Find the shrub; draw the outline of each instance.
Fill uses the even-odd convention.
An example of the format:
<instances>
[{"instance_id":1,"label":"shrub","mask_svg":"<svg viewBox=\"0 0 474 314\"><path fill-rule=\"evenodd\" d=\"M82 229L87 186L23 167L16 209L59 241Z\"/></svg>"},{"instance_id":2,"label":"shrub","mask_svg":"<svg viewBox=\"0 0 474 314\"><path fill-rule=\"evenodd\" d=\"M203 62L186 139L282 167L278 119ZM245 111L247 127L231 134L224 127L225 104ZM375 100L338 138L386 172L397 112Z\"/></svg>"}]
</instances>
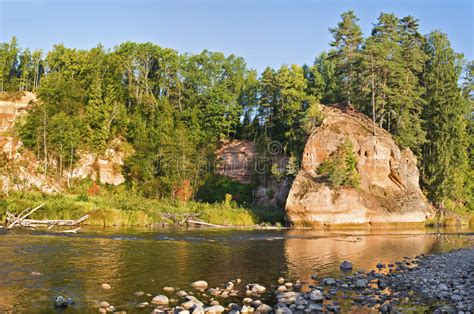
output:
<instances>
[{"instance_id":1,"label":"shrub","mask_svg":"<svg viewBox=\"0 0 474 314\"><path fill-rule=\"evenodd\" d=\"M329 156L318 168L318 173L326 178L332 188L337 188L343 186L357 188L359 185L359 175L357 171L357 161L353 149L352 143L346 139L337 149L334 153Z\"/></svg>"},{"instance_id":2,"label":"shrub","mask_svg":"<svg viewBox=\"0 0 474 314\"><path fill-rule=\"evenodd\" d=\"M226 194L231 194L234 201L235 201L239 204L251 204L253 200L253 186L250 184L244 184L221 175L215 174L211 174L205 179L204 183L200 188L197 193L197 198L205 202L213 203L220 202L224 202L226 198Z\"/></svg>"}]
</instances>

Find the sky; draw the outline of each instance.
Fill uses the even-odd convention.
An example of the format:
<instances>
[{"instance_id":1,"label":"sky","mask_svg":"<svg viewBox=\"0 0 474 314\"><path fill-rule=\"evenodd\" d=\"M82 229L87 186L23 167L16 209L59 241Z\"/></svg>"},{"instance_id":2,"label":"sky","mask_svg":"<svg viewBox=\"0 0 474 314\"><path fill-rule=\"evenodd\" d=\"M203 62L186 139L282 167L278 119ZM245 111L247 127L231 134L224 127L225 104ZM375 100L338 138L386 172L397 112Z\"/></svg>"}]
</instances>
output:
<instances>
[{"instance_id":1,"label":"sky","mask_svg":"<svg viewBox=\"0 0 474 314\"><path fill-rule=\"evenodd\" d=\"M382 0L260 0L166 0L82 0L0 0L0 41L9 41L12 36L16 36L21 47L49 51L54 44L62 43L69 47L88 49L100 43L109 48L126 41L144 42L148 41L183 52L196 53L206 49L244 57L249 67L262 71L267 66L277 68L284 64L311 64L317 54L330 48L331 36L327 28L335 26L340 19L340 14L350 9L354 10L365 35L369 34L373 24L381 12L394 13L400 17L411 15L420 20L420 30L424 34L436 29L447 33L455 50L463 53L468 60L474 60L473 34L474 0L400 0L396 1Z\"/></svg>"}]
</instances>

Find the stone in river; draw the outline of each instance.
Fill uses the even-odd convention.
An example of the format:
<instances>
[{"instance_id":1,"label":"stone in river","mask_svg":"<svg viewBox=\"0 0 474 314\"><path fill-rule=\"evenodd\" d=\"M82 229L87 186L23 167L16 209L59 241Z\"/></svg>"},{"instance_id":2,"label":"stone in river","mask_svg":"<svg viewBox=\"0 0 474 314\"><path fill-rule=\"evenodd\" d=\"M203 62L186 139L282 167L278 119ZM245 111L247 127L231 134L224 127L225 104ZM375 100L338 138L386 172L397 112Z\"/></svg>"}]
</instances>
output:
<instances>
[{"instance_id":1,"label":"stone in river","mask_svg":"<svg viewBox=\"0 0 474 314\"><path fill-rule=\"evenodd\" d=\"M327 277L329 278L324 278L323 280L323 284L329 286L335 285L336 283L336 282L333 278Z\"/></svg>"},{"instance_id":2,"label":"stone in river","mask_svg":"<svg viewBox=\"0 0 474 314\"><path fill-rule=\"evenodd\" d=\"M352 270L352 263L346 260L345 260L341 263L340 268L343 271L348 271Z\"/></svg>"},{"instance_id":3,"label":"stone in river","mask_svg":"<svg viewBox=\"0 0 474 314\"><path fill-rule=\"evenodd\" d=\"M164 292L168 293L172 293L176 290L172 287L164 287L163 290Z\"/></svg>"},{"instance_id":4,"label":"stone in river","mask_svg":"<svg viewBox=\"0 0 474 314\"><path fill-rule=\"evenodd\" d=\"M202 306L197 306L193 309L192 314L204 314L205 312Z\"/></svg>"},{"instance_id":5,"label":"stone in river","mask_svg":"<svg viewBox=\"0 0 474 314\"><path fill-rule=\"evenodd\" d=\"M287 307L280 307L282 308L278 308L275 312L275 314L292 314L293 312Z\"/></svg>"},{"instance_id":6,"label":"stone in river","mask_svg":"<svg viewBox=\"0 0 474 314\"><path fill-rule=\"evenodd\" d=\"M102 283L104 284L101 284L101 288L104 290L110 290L111 288L112 287L108 284L106 283Z\"/></svg>"},{"instance_id":7,"label":"stone in river","mask_svg":"<svg viewBox=\"0 0 474 314\"><path fill-rule=\"evenodd\" d=\"M355 283L355 287L358 288L363 288L367 287L367 281L363 279L357 279Z\"/></svg>"},{"instance_id":8,"label":"stone in river","mask_svg":"<svg viewBox=\"0 0 474 314\"><path fill-rule=\"evenodd\" d=\"M255 314L256 313L271 313L273 310L274 309L270 306L266 304L262 304L260 305L256 308Z\"/></svg>"},{"instance_id":9,"label":"stone in river","mask_svg":"<svg viewBox=\"0 0 474 314\"><path fill-rule=\"evenodd\" d=\"M145 295L145 292L141 291L138 291L133 294L136 296L141 296Z\"/></svg>"},{"instance_id":10,"label":"stone in river","mask_svg":"<svg viewBox=\"0 0 474 314\"><path fill-rule=\"evenodd\" d=\"M286 292L287 290L287 288L283 285L282 285L278 287L277 290L279 292Z\"/></svg>"},{"instance_id":11,"label":"stone in river","mask_svg":"<svg viewBox=\"0 0 474 314\"><path fill-rule=\"evenodd\" d=\"M244 314L252 313L254 312L254 308L250 306L244 305L241 310L241 313Z\"/></svg>"},{"instance_id":12,"label":"stone in river","mask_svg":"<svg viewBox=\"0 0 474 314\"><path fill-rule=\"evenodd\" d=\"M110 303L106 301L101 301L99 304L100 307L103 308L108 308L110 305Z\"/></svg>"},{"instance_id":13,"label":"stone in river","mask_svg":"<svg viewBox=\"0 0 474 314\"><path fill-rule=\"evenodd\" d=\"M64 308L68 306L69 304L67 300L62 296L57 296L54 300L54 306L60 308Z\"/></svg>"},{"instance_id":14,"label":"stone in river","mask_svg":"<svg viewBox=\"0 0 474 314\"><path fill-rule=\"evenodd\" d=\"M321 291L317 290L313 290L310 294L310 300L316 302L322 302L323 300L323 296Z\"/></svg>"},{"instance_id":15,"label":"stone in river","mask_svg":"<svg viewBox=\"0 0 474 314\"><path fill-rule=\"evenodd\" d=\"M283 277L279 277L277 282L279 282L277 283L281 285L285 283L285 279Z\"/></svg>"},{"instance_id":16,"label":"stone in river","mask_svg":"<svg viewBox=\"0 0 474 314\"><path fill-rule=\"evenodd\" d=\"M244 298L242 301L242 303L246 305L249 305L254 301L250 298Z\"/></svg>"},{"instance_id":17,"label":"stone in river","mask_svg":"<svg viewBox=\"0 0 474 314\"><path fill-rule=\"evenodd\" d=\"M181 291L176 292L176 295L179 297L184 297L188 295L189 294L185 291L183 290L179 290Z\"/></svg>"},{"instance_id":18,"label":"stone in river","mask_svg":"<svg viewBox=\"0 0 474 314\"><path fill-rule=\"evenodd\" d=\"M140 302L142 303L138 303L136 306L136 308L140 308L141 309L145 308L149 306L149 303L147 302Z\"/></svg>"},{"instance_id":19,"label":"stone in river","mask_svg":"<svg viewBox=\"0 0 474 314\"><path fill-rule=\"evenodd\" d=\"M225 309L223 306L219 305L215 305L210 307L209 306L206 310L206 313L211 314L217 314L222 313L226 310Z\"/></svg>"},{"instance_id":20,"label":"stone in river","mask_svg":"<svg viewBox=\"0 0 474 314\"><path fill-rule=\"evenodd\" d=\"M261 294L265 292L266 290L266 288L265 287L258 284L249 285L251 286L251 291L254 293Z\"/></svg>"},{"instance_id":21,"label":"stone in river","mask_svg":"<svg viewBox=\"0 0 474 314\"><path fill-rule=\"evenodd\" d=\"M169 304L169 300L167 296L161 295L157 295L152 299L151 303L157 305L167 305Z\"/></svg>"},{"instance_id":22,"label":"stone in river","mask_svg":"<svg viewBox=\"0 0 474 314\"><path fill-rule=\"evenodd\" d=\"M198 290L202 290L207 288L208 287L208 283L207 282L203 280L198 280L200 281L196 281L191 284L191 287Z\"/></svg>"}]
</instances>

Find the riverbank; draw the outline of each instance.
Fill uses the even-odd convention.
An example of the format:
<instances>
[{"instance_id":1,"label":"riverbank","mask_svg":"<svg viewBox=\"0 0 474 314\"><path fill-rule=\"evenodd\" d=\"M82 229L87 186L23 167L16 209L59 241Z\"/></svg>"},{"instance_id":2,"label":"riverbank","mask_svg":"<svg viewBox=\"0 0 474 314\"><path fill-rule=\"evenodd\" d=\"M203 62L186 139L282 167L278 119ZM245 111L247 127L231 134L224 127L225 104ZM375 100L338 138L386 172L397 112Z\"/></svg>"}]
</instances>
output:
<instances>
[{"instance_id":1,"label":"riverbank","mask_svg":"<svg viewBox=\"0 0 474 314\"><path fill-rule=\"evenodd\" d=\"M127 192L115 193L110 192L99 196L88 196L84 194L47 194L36 192L16 192L0 198L0 217L4 221L6 211L17 214L26 208L32 208L46 202L43 209L37 211L29 218L36 219L77 219L88 213L92 214L85 224L93 226L151 227L156 226L172 226L174 222L166 214L178 216L188 214L193 214L202 221L213 224L229 226L252 227L258 224L267 225L282 225L284 220L284 214L283 210L252 207L242 207L232 201L213 204L193 201L183 202L166 199L160 200L144 198Z\"/></svg>"},{"instance_id":2,"label":"riverbank","mask_svg":"<svg viewBox=\"0 0 474 314\"><path fill-rule=\"evenodd\" d=\"M298 280L292 282L280 277L273 286L267 288L257 283L245 285L245 296L240 303L229 302L225 308L216 299L225 299L238 296L239 292L233 287L241 281L236 279L220 287L211 288L204 292L207 287L206 281L201 281L197 293L180 291L175 295L184 301L181 305L173 307L173 311L190 310L194 313L220 313L226 311L233 313L292 313L296 312L307 313L329 312L338 313L351 309L372 312L390 313L394 312L413 313L425 312L442 313L471 313L474 309L474 248L467 248L448 253L426 256L417 256L412 259L408 258L390 265L378 264L377 268L368 272L358 271L339 278L325 277L320 279L315 273L312 277L312 283L307 291L302 291L302 281ZM168 308L170 301L166 295L157 295L149 302L138 303L137 307L159 305L152 313L160 313ZM341 266L341 271L352 271L352 264L346 260ZM269 295L274 295L273 301ZM209 299L208 295L215 296ZM168 293L171 289L165 289ZM161 299L162 303L156 301Z\"/></svg>"},{"instance_id":3,"label":"riverbank","mask_svg":"<svg viewBox=\"0 0 474 314\"><path fill-rule=\"evenodd\" d=\"M217 287L210 287L206 281L200 280L189 284L188 288L182 289L164 286L162 294L153 295L140 291L134 292L134 308L152 310L152 313L258 313L337 313L351 311L360 311L366 313L472 313L474 309L474 247L457 250L447 253L424 256L407 257L400 261L387 265L379 263L376 268L368 272L360 271L352 272L352 265L350 261L345 261L340 265L341 273L339 277L320 277L316 274L312 274L310 283L298 280L293 281L280 277L271 286L264 286L258 283L244 283L237 278ZM96 303L102 313L120 311L105 299ZM66 297L58 296L53 303L58 307L69 307ZM108 283L102 283L101 288L107 290L112 288Z\"/></svg>"}]
</instances>

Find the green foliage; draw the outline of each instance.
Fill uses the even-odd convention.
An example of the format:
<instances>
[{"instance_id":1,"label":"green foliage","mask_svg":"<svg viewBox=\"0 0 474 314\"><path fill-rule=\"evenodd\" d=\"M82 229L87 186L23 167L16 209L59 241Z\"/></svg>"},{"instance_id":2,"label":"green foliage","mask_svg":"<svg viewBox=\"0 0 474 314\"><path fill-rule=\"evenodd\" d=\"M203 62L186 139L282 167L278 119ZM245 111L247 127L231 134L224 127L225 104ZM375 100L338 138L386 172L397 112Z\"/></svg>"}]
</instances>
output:
<instances>
[{"instance_id":1,"label":"green foliage","mask_svg":"<svg viewBox=\"0 0 474 314\"><path fill-rule=\"evenodd\" d=\"M333 154L332 154L323 162L322 162L318 168L318 173L326 178L329 183L333 188L348 187L357 188L359 185L359 175L357 171L357 161L353 149L352 143L346 139L336 150Z\"/></svg>"},{"instance_id":2,"label":"green foliage","mask_svg":"<svg viewBox=\"0 0 474 314\"><path fill-rule=\"evenodd\" d=\"M281 172L279 165L277 163L273 163L270 170L271 175L279 182L284 178L285 174L282 170Z\"/></svg>"},{"instance_id":3,"label":"green foliage","mask_svg":"<svg viewBox=\"0 0 474 314\"><path fill-rule=\"evenodd\" d=\"M446 201L451 200L457 202L463 202L468 197L466 188L468 184L469 166L469 158L467 148L469 144L466 119L471 113L472 108L457 83L461 76L460 56L453 51L445 34L435 31L430 34L427 39L425 50L429 57L426 67L424 79L426 86L426 96L427 105L423 112L424 126L427 131L427 141L423 147L422 172L422 181L427 188L430 198L440 206L445 207Z\"/></svg>"},{"instance_id":4,"label":"green foliage","mask_svg":"<svg viewBox=\"0 0 474 314\"><path fill-rule=\"evenodd\" d=\"M331 51L331 55L336 61L335 65L336 69L336 80L340 90L339 99L343 101L351 101L354 97L354 87L356 75L356 62L361 44L363 40L362 35L362 31L360 27L357 23L359 19L351 9L341 15L342 21L338 23L337 27L329 29L334 38L334 40L329 44L335 49Z\"/></svg>"},{"instance_id":5,"label":"green foliage","mask_svg":"<svg viewBox=\"0 0 474 314\"><path fill-rule=\"evenodd\" d=\"M161 214L168 213L180 214L195 213L202 220L209 223L235 226L251 226L266 221L274 223L284 221L280 211L248 208L239 207L233 202L227 203L221 202L213 204L196 202L192 201L187 203L178 202L168 199L159 200L144 198L130 192L119 192L112 190L104 193L102 188L100 196L94 196L86 197L66 194L48 195L35 192L25 193L13 193L2 198L0 202L0 218L8 210L15 213L21 212L24 208L37 206L38 203L46 202L45 207L30 216L34 219L77 219L88 213L92 215L85 224L100 226L149 226L167 221Z\"/></svg>"},{"instance_id":6,"label":"green foliage","mask_svg":"<svg viewBox=\"0 0 474 314\"><path fill-rule=\"evenodd\" d=\"M197 192L196 199L206 202L213 203L221 202L228 203L233 200L239 204L248 205L252 204L253 198L253 186L249 184L245 184L232 180L229 178L222 175L214 174L208 174L204 180L202 185Z\"/></svg>"},{"instance_id":7,"label":"green foliage","mask_svg":"<svg viewBox=\"0 0 474 314\"><path fill-rule=\"evenodd\" d=\"M312 103L306 112L306 114L304 118L304 128L307 134L309 134L313 133L322 122L324 118L324 114L322 111L321 105L317 103Z\"/></svg>"},{"instance_id":8,"label":"green foliage","mask_svg":"<svg viewBox=\"0 0 474 314\"><path fill-rule=\"evenodd\" d=\"M288 162L286 166L285 173L285 174L290 177L295 177L297 174L299 170L299 159L295 156L293 154L289 157Z\"/></svg>"}]
</instances>

